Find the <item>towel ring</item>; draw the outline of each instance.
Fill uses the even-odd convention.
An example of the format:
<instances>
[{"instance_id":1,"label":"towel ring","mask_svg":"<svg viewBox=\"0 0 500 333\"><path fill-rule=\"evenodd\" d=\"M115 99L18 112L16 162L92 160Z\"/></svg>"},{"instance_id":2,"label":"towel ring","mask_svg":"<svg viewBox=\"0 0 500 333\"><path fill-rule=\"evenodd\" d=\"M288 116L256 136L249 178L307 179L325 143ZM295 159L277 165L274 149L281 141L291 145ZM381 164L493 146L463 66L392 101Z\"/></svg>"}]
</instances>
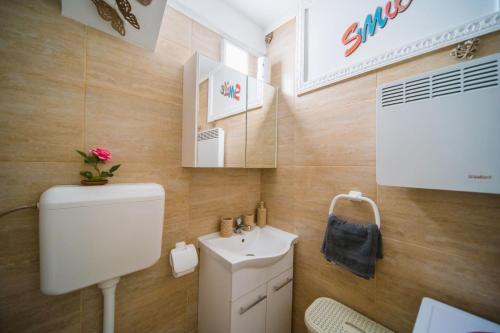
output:
<instances>
[{"instance_id":1,"label":"towel ring","mask_svg":"<svg viewBox=\"0 0 500 333\"><path fill-rule=\"evenodd\" d=\"M340 194L334 197L331 203L329 210L329 215L333 214L333 210L336 203L338 199L342 199L344 198L353 201L361 201L368 202L371 206L374 212L375 222L375 223L378 227L380 230L380 214L378 208L378 207L374 201L367 197L364 197L361 192L355 191L350 191L349 194Z\"/></svg>"}]
</instances>

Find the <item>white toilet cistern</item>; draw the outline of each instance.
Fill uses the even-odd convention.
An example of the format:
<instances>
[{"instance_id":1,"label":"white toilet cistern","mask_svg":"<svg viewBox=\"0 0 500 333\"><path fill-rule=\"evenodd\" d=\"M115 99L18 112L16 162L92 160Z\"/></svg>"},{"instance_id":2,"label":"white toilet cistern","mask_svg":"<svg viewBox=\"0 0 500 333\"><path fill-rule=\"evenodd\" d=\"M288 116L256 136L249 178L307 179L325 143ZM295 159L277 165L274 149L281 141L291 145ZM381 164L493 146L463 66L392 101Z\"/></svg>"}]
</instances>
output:
<instances>
[{"instance_id":1,"label":"white toilet cistern","mask_svg":"<svg viewBox=\"0 0 500 333\"><path fill-rule=\"evenodd\" d=\"M49 295L59 295L96 284L102 291L104 299L103 333L114 333L115 291L121 276L150 267L160 258L161 252L165 191L161 185L151 183L147 184L119 184L93 187L71 186L55 186L42 193L39 204L40 224L40 273L42 292Z\"/></svg>"}]
</instances>

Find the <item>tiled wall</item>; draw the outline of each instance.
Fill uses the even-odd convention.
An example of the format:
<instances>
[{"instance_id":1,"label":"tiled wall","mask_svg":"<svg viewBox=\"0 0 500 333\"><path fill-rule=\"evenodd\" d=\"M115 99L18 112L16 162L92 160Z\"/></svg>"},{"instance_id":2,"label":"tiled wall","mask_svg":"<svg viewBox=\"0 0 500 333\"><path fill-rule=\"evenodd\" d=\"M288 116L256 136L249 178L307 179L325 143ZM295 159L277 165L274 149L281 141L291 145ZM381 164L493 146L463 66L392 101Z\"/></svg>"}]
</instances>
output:
<instances>
[{"instance_id":1,"label":"tiled wall","mask_svg":"<svg viewBox=\"0 0 500 333\"><path fill-rule=\"evenodd\" d=\"M123 165L112 182L156 182L165 186L167 195L162 257L153 267L122 278L117 289L116 332L196 332L197 273L178 279L172 279L168 262L168 252L175 242L183 240L193 241L196 236L216 231L218 218L222 215L238 215L253 208L260 197L260 170L194 170L181 168L182 72L183 64L196 50L215 59L219 59L221 37L169 8L162 29L156 53L151 53L61 16L59 0L0 0L0 210L36 202L43 191L55 184L77 184L82 163L74 149L86 149L96 145L108 147L113 153L114 161ZM100 292L95 286L60 296L44 296L39 289L38 237L37 218L35 211L24 211L0 219L0 332L65 332L97 332L101 330L102 304Z\"/></svg>"},{"instance_id":2,"label":"tiled wall","mask_svg":"<svg viewBox=\"0 0 500 333\"><path fill-rule=\"evenodd\" d=\"M294 332L305 332L304 311L315 298L322 296L334 298L399 332L411 332L422 297L429 296L493 320L500 322L500 196L470 193L394 188L377 186L375 179L375 88L380 84L456 63L448 54L450 49L445 49L367 74L300 97L295 97L294 87L295 71L295 23L291 21L277 30L269 50L273 84L280 87L278 169L262 171L262 197L268 204L271 224L299 234L299 242L296 248L293 318ZM381 210L385 257L377 265L376 278L368 282L326 262L320 252L329 205L333 195L358 189L377 201ZM373 218L370 207L361 203L339 202L337 213L356 220L369 221ZM479 57L500 51L500 33L482 37Z\"/></svg>"},{"instance_id":3,"label":"tiled wall","mask_svg":"<svg viewBox=\"0 0 500 333\"><path fill-rule=\"evenodd\" d=\"M113 182L159 182L167 188L164 246L161 260L151 268L122 278L117 290L116 332L196 332L197 274L173 280L166 256L175 242L215 231L220 215L235 215L253 208L261 193L261 173L256 170L193 170L180 168L182 65L195 50L215 58L220 56L220 36L170 9L162 29L157 52L150 53L60 16L59 0L0 0L0 210L36 202L42 192L52 185L78 183L81 161L74 151L102 144L113 150L115 161L124 164ZM270 50L273 84L280 86L279 125L279 168L262 171L262 196L269 205L270 223L299 234L300 240L296 248L294 318L294 332L304 332L303 316L305 308L318 296L333 297L398 331L410 332L422 296L430 296L500 322L500 197L492 195L379 187L375 184L374 103L376 85L455 62L444 50L374 72L301 97L294 97L294 23L290 22L276 31ZM98 289L93 287L61 296L43 296L39 290L37 218L35 212L24 211L0 220L0 332L100 332L102 305ZM381 207L385 257L377 267L376 280L365 281L326 263L319 253L329 201L334 194L357 189L376 199ZM369 207L343 202L339 208L340 213L361 220L371 218ZM481 56L500 51L500 34L482 37Z\"/></svg>"}]
</instances>

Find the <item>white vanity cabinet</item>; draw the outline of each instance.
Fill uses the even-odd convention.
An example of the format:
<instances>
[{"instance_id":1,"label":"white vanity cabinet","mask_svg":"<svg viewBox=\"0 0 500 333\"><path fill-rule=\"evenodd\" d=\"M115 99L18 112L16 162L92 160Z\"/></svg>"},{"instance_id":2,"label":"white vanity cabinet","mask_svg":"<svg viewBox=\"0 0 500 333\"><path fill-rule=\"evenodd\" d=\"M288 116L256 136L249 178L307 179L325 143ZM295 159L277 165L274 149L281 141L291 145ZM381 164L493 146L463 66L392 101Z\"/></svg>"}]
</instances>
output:
<instances>
[{"instance_id":1,"label":"white vanity cabinet","mask_svg":"<svg viewBox=\"0 0 500 333\"><path fill-rule=\"evenodd\" d=\"M292 268L267 283L267 305L266 328L266 332L281 333L291 333L292 307L293 274L293 268Z\"/></svg>"},{"instance_id":2,"label":"white vanity cabinet","mask_svg":"<svg viewBox=\"0 0 500 333\"><path fill-rule=\"evenodd\" d=\"M233 271L223 260L201 246L198 317L198 333L291 333L293 275L293 244L286 254L274 263L246 267Z\"/></svg>"},{"instance_id":3,"label":"white vanity cabinet","mask_svg":"<svg viewBox=\"0 0 500 333\"><path fill-rule=\"evenodd\" d=\"M267 297L267 286L265 284L243 296L231 303L231 319L230 332L251 333L266 333L266 327Z\"/></svg>"}]
</instances>

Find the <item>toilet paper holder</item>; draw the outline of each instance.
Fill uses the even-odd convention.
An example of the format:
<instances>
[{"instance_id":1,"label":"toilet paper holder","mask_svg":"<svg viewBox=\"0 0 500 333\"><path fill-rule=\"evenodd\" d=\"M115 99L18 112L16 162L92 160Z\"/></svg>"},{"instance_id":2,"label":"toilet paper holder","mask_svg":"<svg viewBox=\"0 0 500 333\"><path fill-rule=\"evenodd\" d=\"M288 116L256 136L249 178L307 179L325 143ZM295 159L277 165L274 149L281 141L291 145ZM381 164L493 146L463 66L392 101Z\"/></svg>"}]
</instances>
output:
<instances>
[{"instance_id":1,"label":"toilet paper holder","mask_svg":"<svg viewBox=\"0 0 500 333\"><path fill-rule=\"evenodd\" d=\"M190 273L194 272L196 267L198 264L198 254L196 249L193 244L187 244L184 242L178 242L175 246L170 252L170 264L172 271L173 277L178 278Z\"/></svg>"}]
</instances>

